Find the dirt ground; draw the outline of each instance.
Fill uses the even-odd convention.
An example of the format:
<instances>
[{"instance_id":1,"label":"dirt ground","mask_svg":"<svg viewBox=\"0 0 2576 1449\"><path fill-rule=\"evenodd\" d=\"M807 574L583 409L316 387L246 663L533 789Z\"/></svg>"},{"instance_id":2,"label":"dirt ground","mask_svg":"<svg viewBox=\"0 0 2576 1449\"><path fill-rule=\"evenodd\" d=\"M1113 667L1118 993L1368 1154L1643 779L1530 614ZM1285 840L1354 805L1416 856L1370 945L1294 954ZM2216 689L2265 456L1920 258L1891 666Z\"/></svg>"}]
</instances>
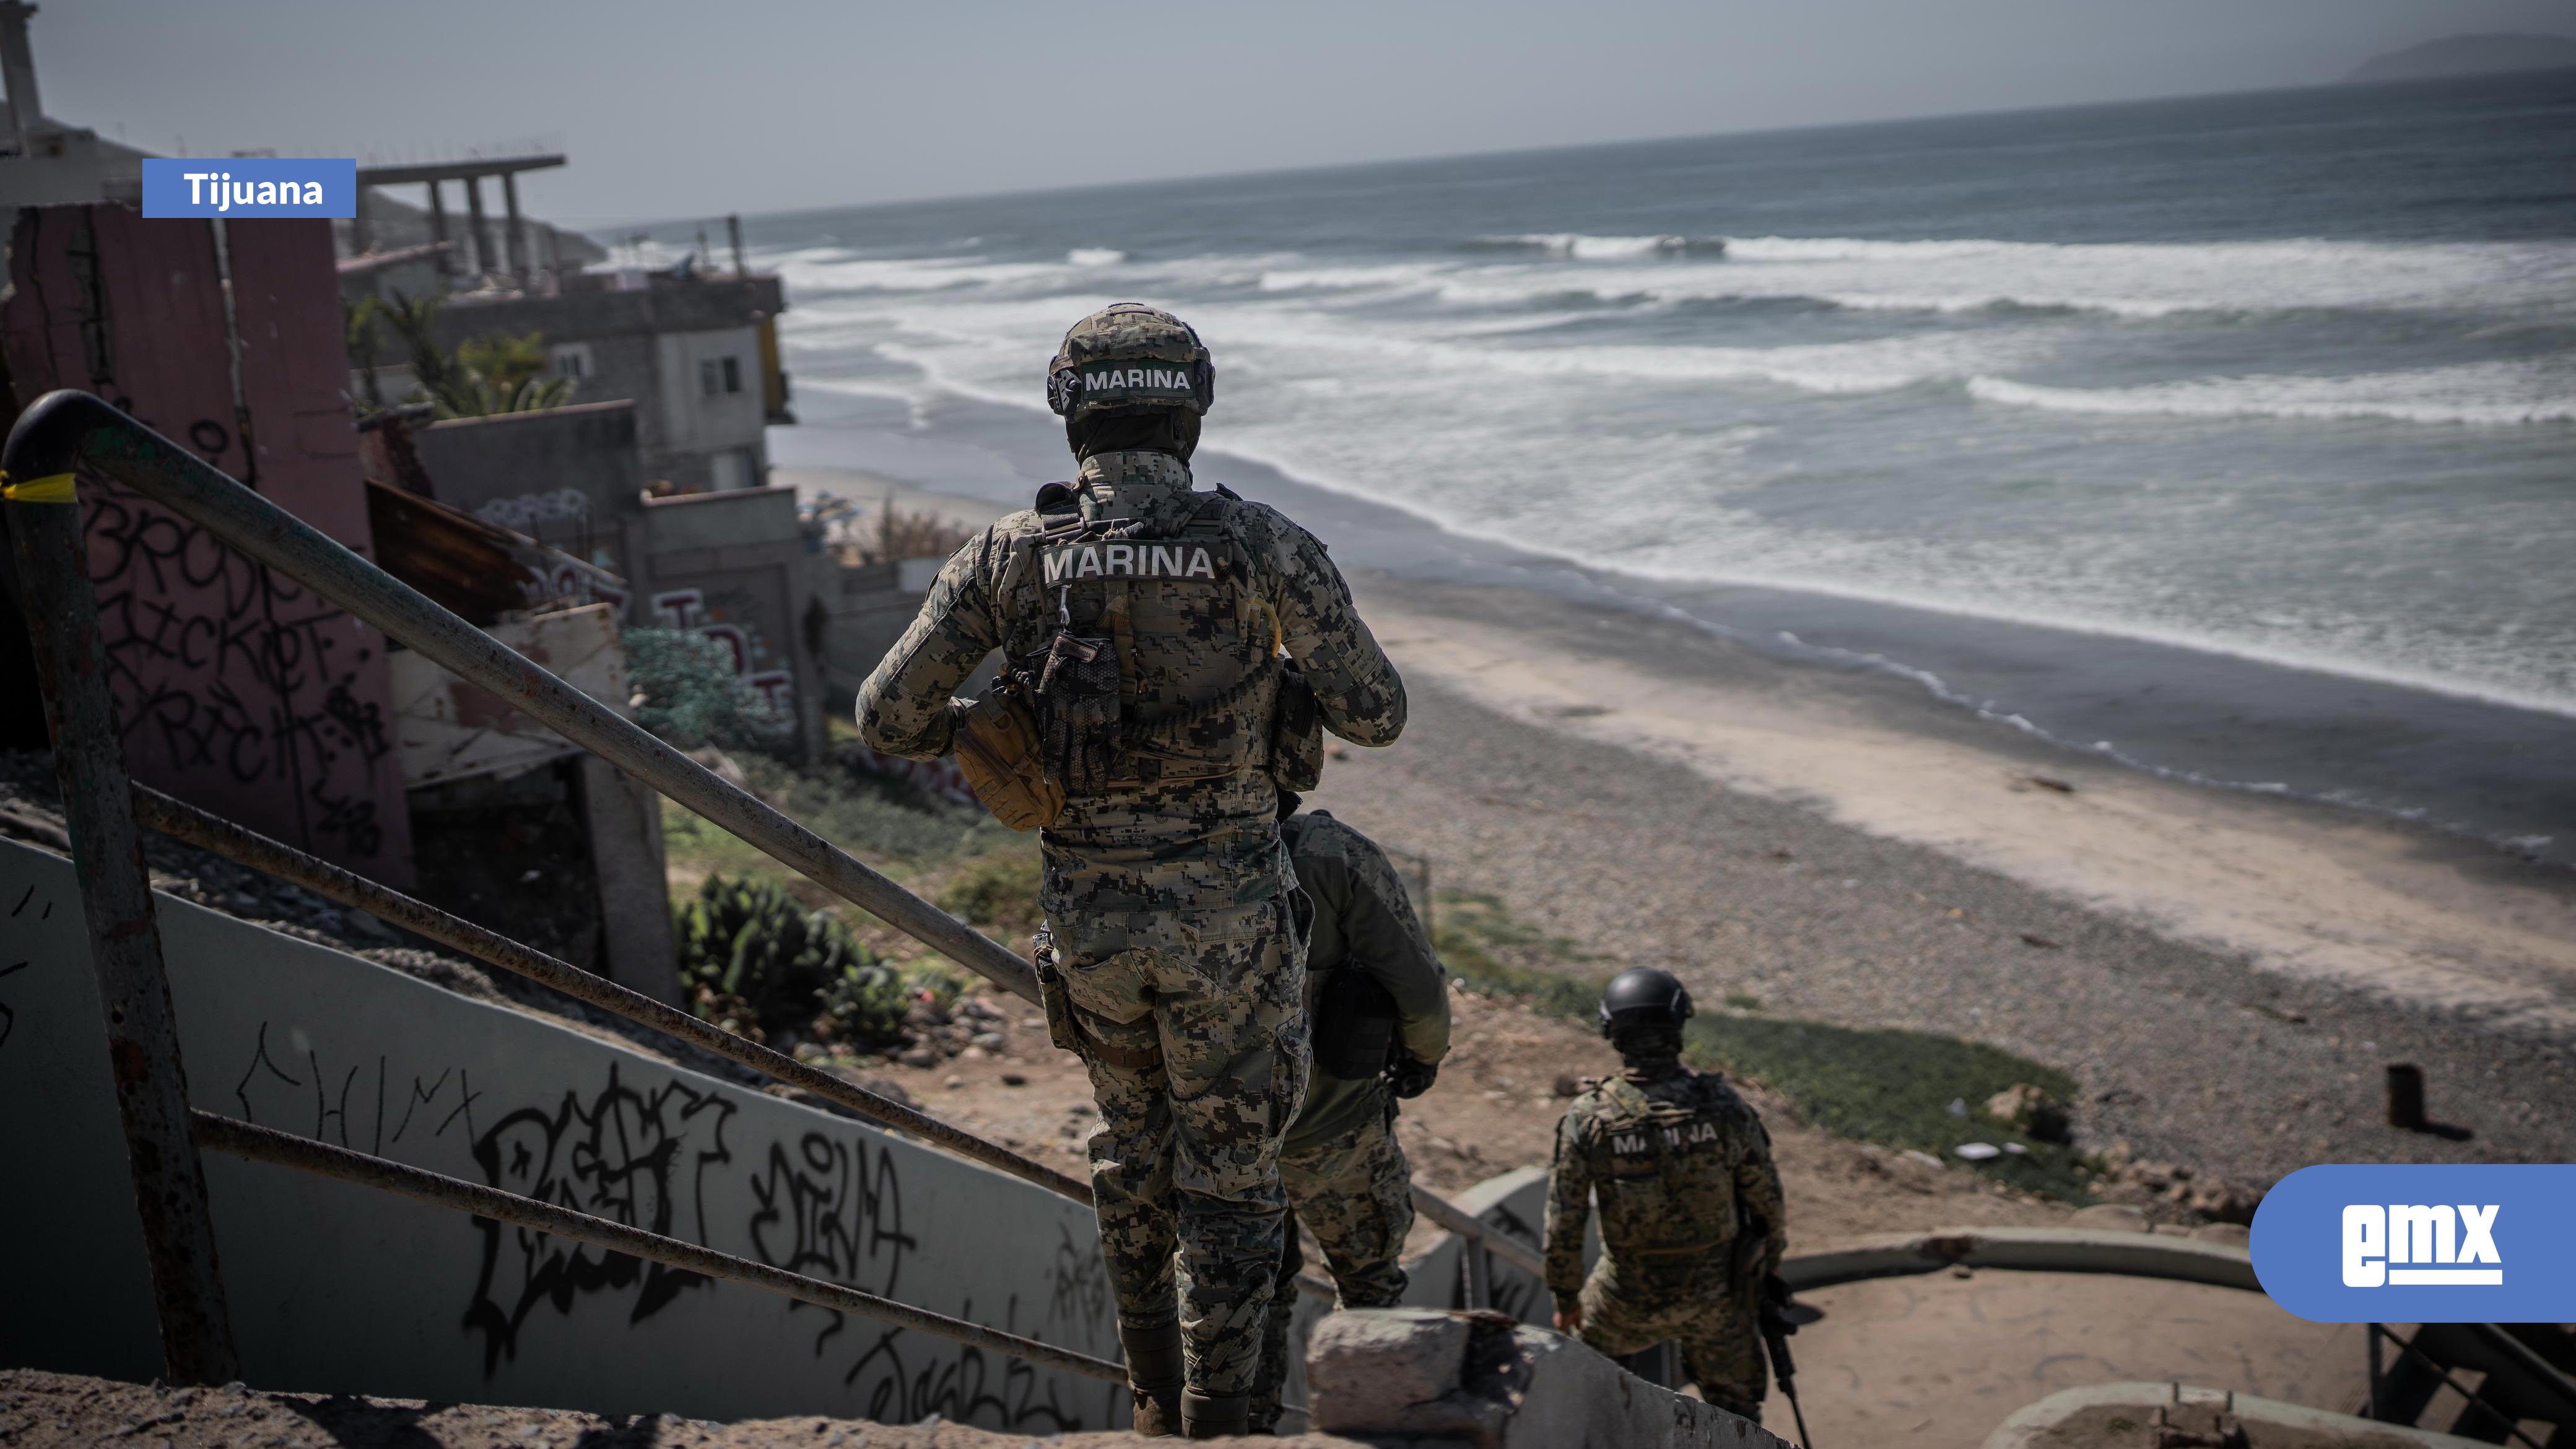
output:
<instances>
[{"instance_id":1,"label":"dirt ground","mask_svg":"<svg viewBox=\"0 0 2576 1449\"><path fill-rule=\"evenodd\" d=\"M1004 1434L937 1421L909 1427L807 1417L720 1424L665 1415L617 1418L541 1408L429 1404L416 1400L268 1393L240 1387L179 1390L28 1370L0 1370L0 1444L25 1449L130 1444L139 1449L649 1449L1019 1449L1032 1442L1026 1434ZM1048 1441L1065 1449L1122 1449L1154 1443L1126 1432L1070 1435ZM1271 1441L1304 1449L1366 1449L1355 1441L1317 1434Z\"/></svg>"},{"instance_id":2,"label":"dirt ground","mask_svg":"<svg viewBox=\"0 0 2576 1449\"><path fill-rule=\"evenodd\" d=\"M1616 1055L1593 1033L1515 1004L1453 990L1453 1051L1431 1092L1405 1105L1397 1130L1418 1178L1447 1193L1521 1166L1548 1163L1555 1129L1576 1080L1616 1071ZM1787 1194L1792 1252L1860 1235L1959 1226L2060 1225L2072 1209L2010 1193L1966 1170L1830 1136L1801 1125L1787 1103L1754 1085L1744 1087L1771 1131ZM850 1074L868 1083L893 1083L932 1113L1076 1175L1088 1172L1083 1145L1094 1119L1087 1082L1076 1059L1053 1049L1033 1008L996 994L968 998L1001 1048L972 1047L936 1066L875 1065ZM1418 1223L1415 1247L1426 1246L1434 1231Z\"/></svg>"}]
</instances>

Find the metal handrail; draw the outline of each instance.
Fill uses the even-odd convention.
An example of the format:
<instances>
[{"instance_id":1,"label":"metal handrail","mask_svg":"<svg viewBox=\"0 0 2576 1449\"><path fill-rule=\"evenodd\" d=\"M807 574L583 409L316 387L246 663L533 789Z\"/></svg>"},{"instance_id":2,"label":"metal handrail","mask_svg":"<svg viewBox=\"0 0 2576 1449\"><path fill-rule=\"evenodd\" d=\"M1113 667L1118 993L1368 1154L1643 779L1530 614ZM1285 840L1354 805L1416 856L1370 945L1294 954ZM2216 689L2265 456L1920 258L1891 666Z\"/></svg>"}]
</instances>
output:
<instances>
[{"instance_id":1,"label":"metal handrail","mask_svg":"<svg viewBox=\"0 0 2576 1449\"><path fill-rule=\"evenodd\" d=\"M1090 1185L934 1117L482 927L137 783L132 789L138 822L237 864L269 874L587 1003L850 1109L879 1124L900 1130L1088 1206L1093 1200Z\"/></svg>"},{"instance_id":2,"label":"metal handrail","mask_svg":"<svg viewBox=\"0 0 2576 1449\"><path fill-rule=\"evenodd\" d=\"M1418 1209L1440 1225L1468 1240L1472 1252L1477 1244L1521 1270L1544 1280L1545 1270L1541 1255L1519 1239L1504 1233L1417 1183L1412 1186L1413 1199Z\"/></svg>"},{"instance_id":3,"label":"metal handrail","mask_svg":"<svg viewBox=\"0 0 2576 1449\"><path fill-rule=\"evenodd\" d=\"M485 689L552 730L931 948L1034 1004L1039 998L1032 966L972 927L933 906L744 790L735 786L309 525L93 395L64 389L43 395L20 417L0 454L0 470L19 480L70 474L77 464L108 476L209 531L225 544L286 576L460 678Z\"/></svg>"},{"instance_id":4,"label":"metal handrail","mask_svg":"<svg viewBox=\"0 0 2576 1449\"><path fill-rule=\"evenodd\" d=\"M745 1282L793 1298L1114 1383L1127 1383L1125 1367L1098 1358L610 1220L406 1164L203 1111L190 1112L194 1138L202 1147L250 1160L284 1166L542 1232L690 1272Z\"/></svg>"},{"instance_id":5,"label":"metal handrail","mask_svg":"<svg viewBox=\"0 0 2576 1449\"><path fill-rule=\"evenodd\" d=\"M2403 1338L2385 1325L2374 1322L2369 1325L2374 1397L2372 1408L2377 1409L2377 1342L2383 1336L2398 1347L2401 1357L2413 1356L2429 1369L2442 1385L2449 1388L2464 1401L2464 1407L2457 1419L2464 1422L2471 1410L2483 1412L2510 1437L2519 1439L2531 1449L2547 1449L2542 1443L2520 1428L2518 1423L2493 1402L2484 1398L2484 1383L2473 1389L2463 1385L2451 1375L2448 1366L2417 1346L2413 1338ZM2420 1337L2423 1329L2419 1326L2416 1337Z\"/></svg>"}]
</instances>

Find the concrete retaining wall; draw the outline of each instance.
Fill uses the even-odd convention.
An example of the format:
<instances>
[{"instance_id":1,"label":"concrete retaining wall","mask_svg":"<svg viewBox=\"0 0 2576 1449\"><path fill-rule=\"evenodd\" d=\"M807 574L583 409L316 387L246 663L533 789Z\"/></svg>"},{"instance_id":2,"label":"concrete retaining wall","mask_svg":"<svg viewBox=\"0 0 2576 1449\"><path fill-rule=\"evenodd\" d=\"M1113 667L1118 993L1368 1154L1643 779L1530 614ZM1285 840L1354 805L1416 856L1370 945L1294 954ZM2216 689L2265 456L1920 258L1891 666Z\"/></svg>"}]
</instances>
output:
<instances>
[{"instance_id":1,"label":"concrete retaining wall","mask_svg":"<svg viewBox=\"0 0 2576 1449\"><path fill-rule=\"evenodd\" d=\"M1033 1187L845 1120L656 1061L623 1046L460 997L359 959L162 897L158 900L193 1101L199 1106L549 1200L1113 1359L1114 1317L1089 1210ZM788 1301L739 1284L715 1283L284 1169L208 1156L217 1238L247 1379L264 1387L725 1419L811 1413L913 1422L928 1415L1032 1433L1122 1424L1124 1392ZM161 1365L73 871L58 855L0 840L0 1218L13 1263L0 1325L0 1363L149 1381Z\"/></svg>"}]
</instances>

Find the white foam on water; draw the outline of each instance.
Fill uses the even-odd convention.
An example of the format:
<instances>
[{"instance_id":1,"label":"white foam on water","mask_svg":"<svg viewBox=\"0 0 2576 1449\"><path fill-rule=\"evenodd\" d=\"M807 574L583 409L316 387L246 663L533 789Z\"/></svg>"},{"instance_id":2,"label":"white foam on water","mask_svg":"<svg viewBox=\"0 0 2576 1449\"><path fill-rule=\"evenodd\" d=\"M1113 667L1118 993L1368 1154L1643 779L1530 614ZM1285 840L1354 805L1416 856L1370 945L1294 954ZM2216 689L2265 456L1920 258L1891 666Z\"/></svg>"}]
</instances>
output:
<instances>
[{"instance_id":1,"label":"white foam on water","mask_svg":"<svg viewBox=\"0 0 2576 1449\"><path fill-rule=\"evenodd\" d=\"M1095 268L1119 264L1128 260L1128 252L1112 248L1074 248L1069 251L1066 258L1068 264L1076 267Z\"/></svg>"},{"instance_id":2,"label":"white foam on water","mask_svg":"<svg viewBox=\"0 0 2576 1449\"><path fill-rule=\"evenodd\" d=\"M2371 419L2433 424L2508 425L2576 421L2576 372L2543 364L2483 363L2346 377L2252 376L2194 379L2121 388L2054 387L1984 376L1969 379L1969 393L1982 401L2062 412L2219 418L2240 417L2315 420Z\"/></svg>"},{"instance_id":3,"label":"white foam on water","mask_svg":"<svg viewBox=\"0 0 2576 1449\"><path fill-rule=\"evenodd\" d=\"M2246 317L2143 325L2238 329L2258 343L2273 307L2468 308L2512 327L2576 300L2576 248L2558 244L2399 247L2317 242L2128 246L1752 239L1718 259L1703 252L1586 259L1570 245L1541 259L1353 261L1242 253L1083 266L971 256L873 258L820 249L780 259L796 301L783 324L801 386L866 352L852 394L907 397L923 418L946 396L1039 410L1039 367L1070 320L1126 296L1175 306L1216 350L1222 386L1209 447L1267 463L1309 483L1400 508L1440 527L1634 577L1757 585L2134 638L2576 714L2576 636L2545 553L2571 526L2526 492L2471 508L2347 503L2331 486L2300 478L2276 498L2265 474L2160 451L2115 487L2035 451L2031 478L1982 479L1951 462L1975 435L2019 429L2073 460L2093 451L2086 415L2275 419L2309 427L2357 416L2415 422L2563 421L2576 411L2564 364L2493 362L2325 377L2256 373L2116 387L2069 385L2056 353L2071 341L2114 346L2133 320L2243 307ZM1820 334L1792 317L1653 326L1679 342L1621 341L1623 323L1561 298L1824 295L1876 311L1955 313L2007 302L2065 310L1914 320L1841 318ZM1726 345L1731 338L1852 335L1891 334L1773 346ZM1839 440L1856 423L1884 442L1863 455ZM2280 547L2294 516L2301 546Z\"/></svg>"},{"instance_id":4,"label":"white foam on water","mask_svg":"<svg viewBox=\"0 0 2576 1449\"><path fill-rule=\"evenodd\" d=\"M1489 244L1527 246L1550 254L1582 260L1616 260L1684 252L1690 246L1689 239L1675 235L1629 236L1599 236L1576 233L1544 233L1482 239Z\"/></svg>"}]
</instances>

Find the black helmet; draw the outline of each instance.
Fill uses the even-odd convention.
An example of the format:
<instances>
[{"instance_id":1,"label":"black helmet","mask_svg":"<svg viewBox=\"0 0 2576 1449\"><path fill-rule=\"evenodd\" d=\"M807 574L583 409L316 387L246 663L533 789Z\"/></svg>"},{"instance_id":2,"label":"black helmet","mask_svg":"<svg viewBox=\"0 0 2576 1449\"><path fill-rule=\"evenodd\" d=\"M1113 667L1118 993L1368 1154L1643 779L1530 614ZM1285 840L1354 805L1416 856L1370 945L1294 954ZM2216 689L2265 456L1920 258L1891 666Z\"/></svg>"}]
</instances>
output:
<instances>
[{"instance_id":1,"label":"black helmet","mask_svg":"<svg viewBox=\"0 0 2576 1449\"><path fill-rule=\"evenodd\" d=\"M1661 969L1640 967L1620 973L1607 985L1599 1009L1599 1025L1602 1036L1611 1038L1623 1031L1642 1027L1667 1026L1677 1029L1695 1012L1689 992L1675 976Z\"/></svg>"}]
</instances>

